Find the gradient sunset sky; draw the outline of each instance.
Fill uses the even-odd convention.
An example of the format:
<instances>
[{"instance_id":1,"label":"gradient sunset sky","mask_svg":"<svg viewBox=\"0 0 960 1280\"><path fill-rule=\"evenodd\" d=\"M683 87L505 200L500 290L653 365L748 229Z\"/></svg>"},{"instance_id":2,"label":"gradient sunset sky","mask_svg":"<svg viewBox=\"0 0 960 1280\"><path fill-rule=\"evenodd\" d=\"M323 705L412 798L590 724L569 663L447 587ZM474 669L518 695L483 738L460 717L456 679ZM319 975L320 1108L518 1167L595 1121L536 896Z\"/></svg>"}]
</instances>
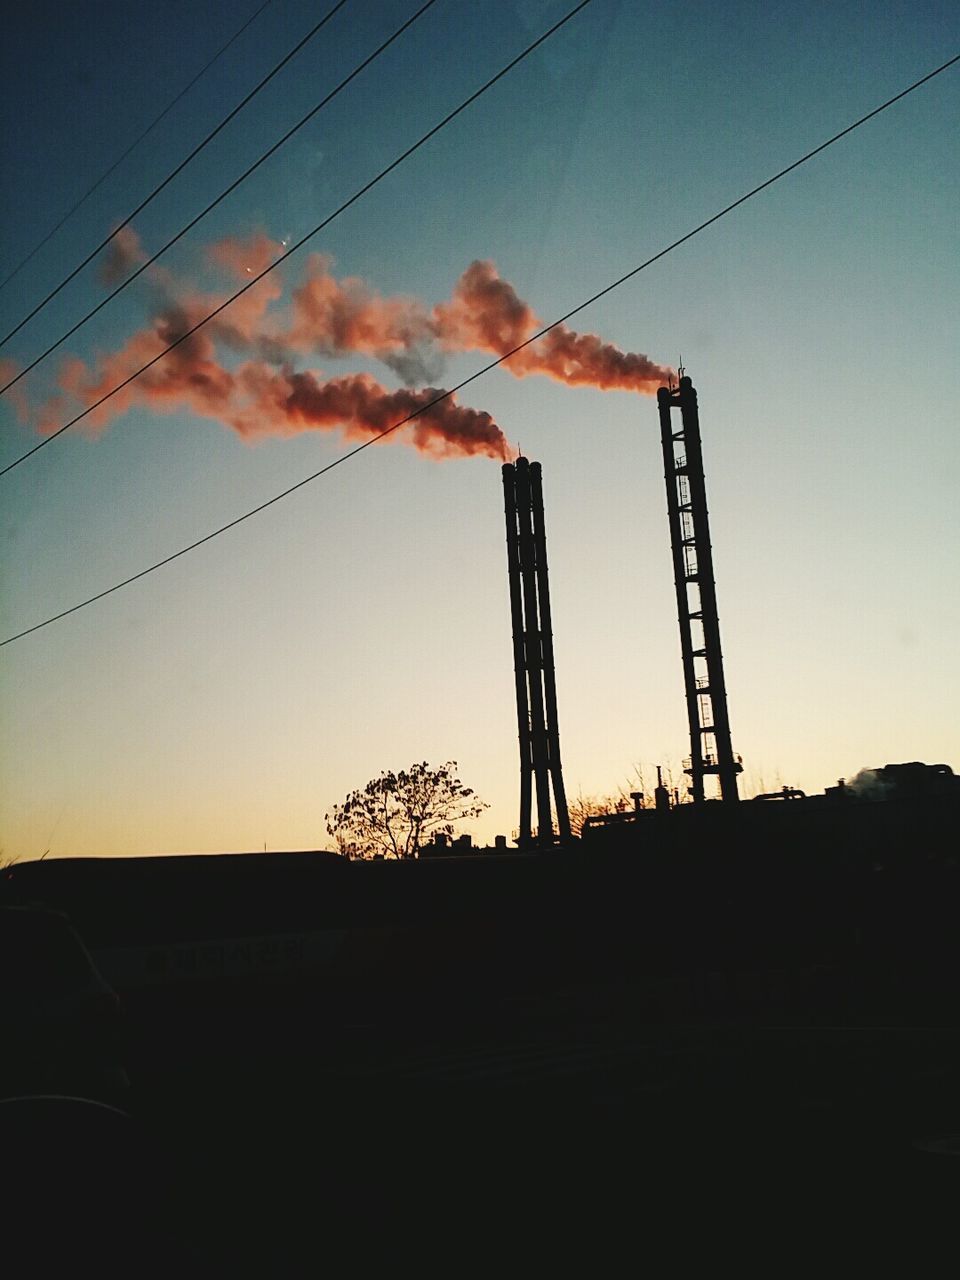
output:
<instances>
[{"instance_id":1,"label":"gradient sunset sky","mask_svg":"<svg viewBox=\"0 0 960 1280\"><path fill-rule=\"evenodd\" d=\"M403 430L220 538L77 614L0 648L0 848L4 857L325 848L324 812L380 770L451 759L491 808L472 830L481 842L517 827L518 759L498 440L543 464L563 764L568 796L616 790L637 765L679 767L688 745L654 387L606 390L498 368L461 391L469 449L440 422L420 442ZM139 389L99 423L81 423L0 479L3 547L0 640L109 587L313 473L366 437L335 426L348 387L405 404L403 386L448 388L491 360L496 299L548 323L960 50L956 3L658 3L594 0L553 38L274 273L211 338L202 393L187 366ZM744 757L744 794L788 784L812 793L864 767L917 759L960 767L957 660L960 631L960 354L960 64L571 320L572 329L667 368L682 359L698 391L734 749ZM307 232L573 6L573 0L438 0L390 49L183 240L0 401L0 467L72 414L170 312L225 297L247 273ZM78 5L41 0L7 15L2 57L3 278L256 9L258 0ZM0 350L20 369L105 296L105 281L159 247L420 6L413 0L353 0L139 217L115 254L100 256ZM327 6L275 0L0 294L1 332L6 333L141 201L314 24ZM346 299L355 327L334 334L310 298ZM465 301L470 281L484 285L486 302Z\"/></svg>"}]
</instances>

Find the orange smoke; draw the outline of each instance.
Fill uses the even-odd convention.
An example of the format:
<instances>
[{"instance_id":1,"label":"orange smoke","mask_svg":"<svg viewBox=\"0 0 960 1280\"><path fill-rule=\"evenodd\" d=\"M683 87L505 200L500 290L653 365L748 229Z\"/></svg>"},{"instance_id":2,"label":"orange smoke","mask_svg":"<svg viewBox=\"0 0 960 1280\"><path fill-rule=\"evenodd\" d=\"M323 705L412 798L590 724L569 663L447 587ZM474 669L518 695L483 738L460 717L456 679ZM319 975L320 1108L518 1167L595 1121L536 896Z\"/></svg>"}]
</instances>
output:
<instances>
[{"instance_id":1,"label":"orange smoke","mask_svg":"<svg viewBox=\"0 0 960 1280\"><path fill-rule=\"evenodd\" d=\"M653 395L675 374L671 368L658 365L642 354L624 352L615 346L604 342L595 334L579 334L559 324L540 339L508 359L503 366L518 377L533 373L544 374L571 386L588 386L603 390L625 390Z\"/></svg>"},{"instance_id":2,"label":"orange smoke","mask_svg":"<svg viewBox=\"0 0 960 1280\"><path fill-rule=\"evenodd\" d=\"M502 356L527 340L544 325L526 302L519 298L511 284L500 277L493 262L475 260L456 283L451 303L434 308L437 337L447 350L479 349ZM562 324L506 360L503 367L518 377L539 373L571 386L588 386L603 390L617 389L652 394L674 374L669 366L661 366L640 353L626 353L593 334L579 334Z\"/></svg>"},{"instance_id":3,"label":"orange smoke","mask_svg":"<svg viewBox=\"0 0 960 1280\"><path fill-rule=\"evenodd\" d=\"M362 438L381 434L413 413L418 413L409 426L412 442L421 452L440 458L481 454L504 461L512 455L500 429L489 414L457 404L454 395L438 400L445 392L435 388L387 390L368 374L359 374L323 381L311 372L265 370L262 363L250 364L240 368L237 378L247 397L244 412L229 423L244 435L273 433L279 426L287 433L317 428L343 428L346 438Z\"/></svg>"},{"instance_id":4,"label":"orange smoke","mask_svg":"<svg viewBox=\"0 0 960 1280\"><path fill-rule=\"evenodd\" d=\"M338 281L328 272L332 261L324 255L311 255L307 265L307 279L301 287L293 291L294 323L287 336L292 348L301 351L320 350L326 353L362 352L375 355L386 351L407 349L433 335L428 311L417 300L402 298L385 299L375 293L359 278L348 277Z\"/></svg>"},{"instance_id":5,"label":"orange smoke","mask_svg":"<svg viewBox=\"0 0 960 1280\"><path fill-rule=\"evenodd\" d=\"M113 418L139 405L161 413L184 411L223 423L248 439L272 435L288 435L312 429L341 429L348 438L376 437L420 410L403 435L422 452L436 458L483 454L503 461L512 455L504 435L489 414L460 405L452 395L425 409L444 392L434 388L388 390L366 373L324 381L314 372L296 372L288 365L278 369L263 360L251 360L231 370L217 356L218 341L236 347L256 344L251 322L265 302L252 302L237 315L232 308L222 314L234 323L220 326L217 319L191 335L91 413L86 421L95 429L101 429ZM138 331L117 351L100 359L93 371L80 359L67 360L60 372L60 393L45 405L38 424L42 432L54 431L70 408L90 406L156 356L207 312L209 301L193 297L159 312L151 328ZM260 288L259 284L244 297L251 298Z\"/></svg>"},{"instance_id":6,"label":"orange smoke","mask_svg":"<svg viewBox=\"0 0 960 1280\"><path fill-rule=\"evenodd\" d=\"M330 258L314 254L308 262L306 282L293 293L293 322L282 338L292 353L314 351L332 355L354 352L374 355L403 374L404 356L409 364L428 360L431 344L441 352L476 350L502 356L530 339L544 323L489 261L474 261L459 278L450 301L430 309L414 298L382 298L357 278L335 279L330 272ZM652 394L674 374L673 368L656 363L643 354L625 352L592 334L580 334L560 324L543 337L505 361L504 367L518 377L539 373L569 385L624 390Z\"/></svg>"},{"instance_id":7,"label":"orange smoke","mask_svg":"<svg viewBox=\"0 0 960 1280\"><path fill-rule=\"evenodd\" d=\"M7 391L19 421L26 424L30 422L32 416L31 409L25 390L22 383L18 383ZM11 358L5 357L0 357L0 386L5 386L13 380L20 372L21 366Z\"/></svg>"},{"instance_id":8,"label":"orange smoke","mask_svg":"<svg viewBox=\"0 0 960 1280\"><path fill-rule=\"evenodd\" d=\"M479 349L501 355L520 344L542 327L542 323L527 303L520 299L511 284L500 277L493 263L486 261L474 261L463 273L455 286L451 303L437 305L433 313L437 337L447 350Z\"/></svg>"},{"instance_id":9,"label":"orange smoke","mask_svg":"<svg viewBox=\"0 0 960 1280\"><path fill-rule=\"evenodd\" d=\"M330 272L331 260L323 255L311 255L305 283L293 292L293 322L280 338L291 354L311 351L329 355L360 353L374 355L407 378L429 364L432 347L441 353L474 350L502 356L529 340L544 323L489 261L474 261L457 281L451 300L429 309L415 298L382 298L357 278L336 279ZM674 374L673 368L656 363L643 354L625 352L592 334L580 334L561 324L505 361L504 367L518 377L539 373L569 385L624 390L652 394Z\"/></svg>"},{"instance_id":10,"label":"orange smoke","mask_svg":"<svg viewBox=\"0 0 960 1280\"><path fill-rule=\"evenodd\" d=\"M99 269L101 283L107 287L113 287L121 283L128 275L145 261L148 255L144 252L139 236L131 226L122 226L114 235L100 260Z\"/></svg>"},{"instance_id":11,"label":"orange smoke","mask_svg":"<svg viewBox=\"0 0 960 1280\"><path fill-rule=\"evenodd\" d=\"M212 262L226 268L240 279L250 275L257 275L283 254L283 245L273 240L261 231L247 238L227 237L210 245L207 250L207 255Z\"/></svg>"},{"instance_id":12,"label":"orange smoke","mask_svg":"<svg viewBox=\"0 0 960 1280\"><path fill-rule=\"evenodd\" d=\"M544 327L536 313L489 261L474 261L459 278L449 301L430 307L413 297L383 297L357 277L334 278L331 258L316 253L308 259L304 281L291 292L289 304L281 304L284 288L279 271L269 274L88 416L95 431L135 405L162 412L185 411L222 422L246 438L339 427L348 438L376 436L420 410L400 438L434 458L482 454L502 460L512 455L503 433L489 414L457 404L452 396L425 410L442 392L433 388L448 353L478 351L504 357ZM57 393L33 415L41 432L53 431L79 409L88 408L200 322L230 296L204 293L181 284L156 265L144 275L152 320L92 367L75 358L61 366ZM651 393L670 379L674 370L561 324L506 359L503 366L518 377L542 373L568 385ZM261 233L245 239L229 237L206 248L206 261L240 279L257 274L284 252L282 245ZM357 354L376 358L398 374L408 386L390 391L365 372L326 380L316 371L296 369L299 361L316 354L330 357ZM112 243L103 266L104 275L117 279L146 258L134 231L125 227Z\"/></svg>"}]
</instances>

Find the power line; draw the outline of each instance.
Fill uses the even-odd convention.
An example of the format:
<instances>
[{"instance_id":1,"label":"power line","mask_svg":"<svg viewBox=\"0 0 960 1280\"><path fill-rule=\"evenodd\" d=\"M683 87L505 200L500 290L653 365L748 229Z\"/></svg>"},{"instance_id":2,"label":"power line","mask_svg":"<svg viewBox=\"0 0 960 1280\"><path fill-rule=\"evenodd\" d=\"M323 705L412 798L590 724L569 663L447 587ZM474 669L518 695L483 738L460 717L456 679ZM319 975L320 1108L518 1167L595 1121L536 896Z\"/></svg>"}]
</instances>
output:
<instances>
[{"instance_id":1,"label":"power line","mask_svg":"<svg viewBox=\"0 0 960 1280\"><path fill-rule=\"evenodd\" d=\"M18 332L98 255L122 229L130 223L222 130L250 101L319 31L349 0L338 0L331 9L298 43L193 150L94 250L51 291L11 330L0 341L0 348Z\"/></svg>"},{"instance_id":2,"label":"power line","mask_svg":"<svg viewBox=\"0 0 960 1280\"><path fill-rule=\"evenodd\" d=\"M386 437L483 376L620 286L731 212L959 61L959 53L943 64L752 189L661 250L511 349L394 424L275 496L194 542L109 588L0 642L1 647L47 626L113 593L196 549L289 496Z\"/></svg>"},{"instance_id":3,"label":"power line","mask_svg":"<svg viewBox=\"0 0 960 1280\"><path fill-rule=\"evenodd\" d=\"M425 0L421 7L317 104L210 203L156 252L50 346L0 387L0 396L7 391L55 350L143 273L231 193L378 57L434 4L436 0Z\"/></svg>"},{"instance_id":4,"label":"power line","mask_svg":"<svg viewBox=\"0 0 960 1280\"><path fill-rule=\"evenodd\" d=\"M364 195L481 96L593 0L581 0L576 6L451 112L316 226L210 313L188 329L150 360L73 418L40 441L17 459L0 469L0 477L6 474L53 441L157 363L259 282Z\"/></svg>"},{"instance_id":5,"label":"power line","mask_svg":"<svg viewBox=\"0 0 960 1280\"><path fill-rule=\"evenodd\" d=\"M217 52L123 152L67 211L53 227L0 283L0 291L19 273L100 186L156 127L214 64L274 0L264 0L256 10Z\"/></svg>"}]
</instances>

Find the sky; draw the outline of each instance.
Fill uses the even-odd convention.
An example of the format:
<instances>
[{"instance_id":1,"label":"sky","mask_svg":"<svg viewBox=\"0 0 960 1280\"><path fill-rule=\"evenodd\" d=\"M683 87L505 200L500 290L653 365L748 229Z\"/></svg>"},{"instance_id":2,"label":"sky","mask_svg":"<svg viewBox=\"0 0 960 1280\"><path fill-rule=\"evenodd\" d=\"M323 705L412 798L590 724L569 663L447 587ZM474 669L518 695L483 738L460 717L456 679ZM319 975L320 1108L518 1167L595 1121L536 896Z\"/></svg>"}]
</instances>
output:
<instances>
[{"instance_id":1,"label":"sky","mask_svg":"<svg viewBox=\"0 0 960 1280\"><path fill-rule=\"evenodd\" d=\"M680 359L697 386L733 744L744 760L743 794L789 785L813 793L862 768L915 759L960 767L957 696L960 244L960 64L572 318L568 329L598 338L484 374L416 428L401 429L217 539L87 608L0 648L0 849L4 858L327 848L324 813L382 770L448 760L491 807L470 829L480 843L517 830L519 771L500 463L517 451L542 463L563 766L568 795L608 793L661 762L678 779L688 746L655 388ZM173 356L0 479L0 639L13 635L164 558L331 463L397 416L490 363L507 337L557 319L787 164L960 51L954 3L661 3L597 0ZM14 460L160 348L160 337L219 302L318 224L572 7L573 0L437 0L394 44L176 245L0 399L0 467ZM80 6L41 0L7 16L0 79L4 120L1 277L6 277L259 6L220 2ZM205 206L418 8L413 0L351 0L85 270L2 347L8 378L35 358ZM315 24L323 9L304 0L274 0L0 292L1 332L7 333L101 242Z\"/></svg>"}]
</instances>

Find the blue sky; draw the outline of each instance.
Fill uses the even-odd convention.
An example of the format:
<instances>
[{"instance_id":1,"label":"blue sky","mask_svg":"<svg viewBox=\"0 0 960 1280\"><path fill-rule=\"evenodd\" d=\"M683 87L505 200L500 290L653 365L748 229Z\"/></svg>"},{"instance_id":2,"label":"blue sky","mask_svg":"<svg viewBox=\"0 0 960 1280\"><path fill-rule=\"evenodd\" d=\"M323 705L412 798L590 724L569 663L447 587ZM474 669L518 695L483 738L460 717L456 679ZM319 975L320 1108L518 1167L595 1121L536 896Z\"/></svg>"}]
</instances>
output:
<instances>
[{"instance_id":1,"label":"blue sky","mask_svg":"<svg viewBox=\"0 0 960 1280\"><path fill-rule=\"evenodd\" d=\"M960 71L955 67L570 322L667 365L682 356L699 392L731 721L748 791L785 783L814 791L862 767L911 758L959 764L954 664L960 621L956 434ZM322 847L324 811L379 770L450 757L492 808L473 830L481 840L516 827L518 766L499 466L485 457L431 462L401 444L383 443L208 546L96 605L0 650L3 856ZM960 49L954 4L632 4L597 1L309 245L380 292L443 302L470 261L489 258L545 321L552 320ZM464 390L462 403L487 411L543 470L556 643L561 743L568 793L611 791L639 763L680 765L685 721L655 401L495 371ZM99 437L78 426L3 478L2 635L7 636L137 571L323 466L348 447L336 432L248 442L212 420L139 407L113 420ZM254 9L219 3L121 4L36 4L9 17L3 57L5 199L1 275L16 264ZM438 1L401 40L162 260L182 282L205 281L204 246L224 236L300 237L568 9L566 4ZM56 285L318 20L315 5L276 0L0 295L4 333ZM413 3L353 1L133 224L148 251L157 248L415 9ZM132 286L24 382L34 404L52 390L65 354L89 360L115 349L146 321L145 292ZM91 266L0 352L26 362L104 295ZM0 463L14 459L39 438L4 399L0 412ZM354 355L303 363L331 377L359 369L398 386L382 362ZM477 352L450 355L440 382L448 386L486 362ZM302 279L303 253L280 268L288 290Z\"/></svg>"}]
</instances>

